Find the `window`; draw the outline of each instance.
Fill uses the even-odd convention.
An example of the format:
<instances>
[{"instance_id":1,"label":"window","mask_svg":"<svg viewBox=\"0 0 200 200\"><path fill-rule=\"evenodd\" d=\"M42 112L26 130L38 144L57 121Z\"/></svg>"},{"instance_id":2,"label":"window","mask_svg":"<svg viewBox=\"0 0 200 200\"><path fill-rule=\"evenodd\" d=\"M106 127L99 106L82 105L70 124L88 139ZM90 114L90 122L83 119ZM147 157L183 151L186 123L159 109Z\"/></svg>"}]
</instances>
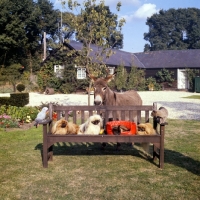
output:
<instances>
[{"instance_id":1,"label":"window","mask_svg":"<svg viewBox=\"0 0 200 200\"><path fill-rule=\"evenodd\" d=\"M77 79L85 79L86 77L86 68L77 68Z\"/></svg>"},{"instance_id":2,"label":"window","mask_svg":"<svg viewBox=\"0 0 200 200\"><path fill-rule=\"evenodd\" d=\"M115 70L115 67L108 67L109 73L110 74L114 74Z\"/></svg>"},{"instance_id":3,"label":"window","mask_svg":"<svg viewBox=\"0 0 200 200\"><path fill-rule=\"evenodd\" d=\"M64 70L64 66L58 65L54 65L54 72L58 78L59 77L62 78Z\"/></svg>"}]
</instances>

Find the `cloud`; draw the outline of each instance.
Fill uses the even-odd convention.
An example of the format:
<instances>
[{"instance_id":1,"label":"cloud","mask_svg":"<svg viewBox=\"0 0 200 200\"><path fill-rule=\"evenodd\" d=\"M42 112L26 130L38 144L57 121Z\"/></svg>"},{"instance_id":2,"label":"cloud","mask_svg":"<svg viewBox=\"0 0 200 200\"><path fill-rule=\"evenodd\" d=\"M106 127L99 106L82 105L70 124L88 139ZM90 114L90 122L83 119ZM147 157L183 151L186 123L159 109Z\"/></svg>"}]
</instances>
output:
<instances>
[{"instance_id":1,"label":"cloud","mask_svg":"<svg viewBox=\"0 0 200 200\"><path fill-rule=\"evenodd\" d=\"M155 4L147 3L149 4L144 4L140 7L134 12L124 15L123 15L119 18L123 18L126 19L126 22L130 22L135 19L147 19L147 17L151 17L151 16L159 11L159 9L156 9L156 5Z\"/></svg>"},{"instance_id":2,"label":"cloud","mask_svg":"<svg viewBox=\"0 0 200 200\"><path fill-rule=\"evenodd\" d=\"M122 6L122 7L125 6L130 5L139 6L141 4L141 0L123 0L122 2L121 0ZM115 5L120 1L118 0L119 1L114 0L105 0L105 4L108 5L112 6L110 5Z\"/></svg>"},{"instance_id":3,"label":"cloud","mask_svg":"<svg viewBox=\"0 0 200 200\"><path fill-rule=\"evenodd\" d=\"M143 4L133 15L133 17L141 19L146 19L147 17L151 17L151 16L159 11L159 9L156 9L156 5L154 4L149 3L147 4Z\"/></svg>"}]
</instances>

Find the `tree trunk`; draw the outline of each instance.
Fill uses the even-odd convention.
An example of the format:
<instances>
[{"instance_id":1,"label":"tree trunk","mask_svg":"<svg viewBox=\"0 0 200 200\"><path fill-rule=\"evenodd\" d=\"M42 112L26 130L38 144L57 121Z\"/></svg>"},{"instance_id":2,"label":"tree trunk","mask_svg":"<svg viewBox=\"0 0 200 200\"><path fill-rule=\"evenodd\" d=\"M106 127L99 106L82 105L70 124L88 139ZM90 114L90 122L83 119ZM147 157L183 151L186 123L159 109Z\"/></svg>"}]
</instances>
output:
<instances>
[{"instance_id":1,"label":"tree trunk","mask_svg":"<svg viewBox=\"0 0 200 200\"><path fill-rule=\"evenodd\" d=\"M90 94L92 83L92 81L90 81L88 91L88 106L90 106Z\"/></svg>"}]
</instances>

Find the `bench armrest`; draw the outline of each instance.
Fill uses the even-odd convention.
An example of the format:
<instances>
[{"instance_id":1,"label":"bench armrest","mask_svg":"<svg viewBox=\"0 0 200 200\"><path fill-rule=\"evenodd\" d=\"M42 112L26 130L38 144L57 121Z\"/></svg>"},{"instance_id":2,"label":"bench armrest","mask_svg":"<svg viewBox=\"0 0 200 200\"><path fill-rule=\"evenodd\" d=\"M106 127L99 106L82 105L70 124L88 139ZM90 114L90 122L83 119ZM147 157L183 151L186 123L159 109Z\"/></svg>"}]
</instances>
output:
<instances>
[{"instance_id":1,"label":"bench armrest","mask_svg":"<svg viewBox=\"0 0 200 200\"><path fill-rule=\"evenodd\" d=\"M41 121L40 120L39 124L44 124L42 125L48 124L53 121L51 120L53 119L46 119Z\"/></svg>"}]
</instances>

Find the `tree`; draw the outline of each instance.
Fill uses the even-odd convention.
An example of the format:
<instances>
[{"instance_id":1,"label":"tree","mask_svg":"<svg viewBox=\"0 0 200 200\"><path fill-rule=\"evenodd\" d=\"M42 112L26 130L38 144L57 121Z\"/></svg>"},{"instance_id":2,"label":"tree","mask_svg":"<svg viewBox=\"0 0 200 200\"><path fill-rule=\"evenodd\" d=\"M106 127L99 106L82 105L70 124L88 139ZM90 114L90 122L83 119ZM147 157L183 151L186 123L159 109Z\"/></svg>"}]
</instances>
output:
<instances>
[{"instance_id":1,"label":"tree","mask_svg":"<svg viewBox=\"0 0 200 200\"><path fill-rule=\"evenodd\" d=\"M13 64L7 68L0 68L0 81L8 81L12 84L13 88L13 91L16 92L16 86L20 81L22 82L24 78L22 73L24 68L24 67L19 64Z\"/></svg>"},{"instance_id":2,"label":"tree","mask_svg":"<svg viewBox=\"0 0 200 200\"><path fill-rule=\"evenodd\" d=\"M123 24L124 26L125 20L123 19L119 20L116 26L116 15L111 15L111 17L107 18L108 11L105 6L104 1L102 1L98 4L99 10L97 13L96 6L97 8L96 0L87 0L83 2L83 7L76 1L69 0L67 1L62 1L63 4L68 3L69 9L73 10L73 8L80 9L78 15L69 15L69 21L71 21L72 29L76 31L76 39L83 42L83 48L78 51L78 55L75 59L75 63L79 66L84 66L88 71L92 71L98 75L102 73L102 69L106 67L105 64L106 58L109 58L113 53L109 43L108 36L114 34L118 31L121 31ZM92 52L92 44L95 44L98 48L96 52ZM121 6L121 3L117 3L117 9L119 10ZM76 52L70 51L67 55L70 56ZM90 96L88 93L88 104L90 101ZM90 83L89 90L90 90L92 82Z\"/></svg>"},{"instance_id":3,"label":"tree","mask_svg":"<svg viewBox=\"0 0 200 200\"><path fill-rule=\"evenodd\" d=\"M144 34L144 39L151 44L145 44L144 51L170 50L189 49L200 49L200 9L194 8L188 8L186 9L170 9L166 11L160 10L158 14L155 14L148 18L146 23L149 27L149 32Z\"/></svg>"},{"instance_id":4,"label":"tree","mask_svg":"<svg viewBox=\"0 0 200 200\"><path fill-rule=\"evenodd\" d=\"M70 21L71 16L75 15L71 12L63 12L62 15L62 24L61 31L60 36L61 34L61 40L63 40L72 39L75 32L75 30L73 28L72 21Z\"/></svg>"},{"instance_id":5,"label":"tree","mask_svg":"<svg viewBox=\"0 0 200 200\"><path fill-rule=\"evenodd\" d=\"M126 89L127 77L127 72L123 65L119 65L116 70L116 74L115 77L116 75L115 79L115 83L117 90L122 91L124 89Z\"/></svg>"},{"instance_id":6,"label":"tree","mask_svg":"<svg viewBox=\"0 0 200 200\"><path fill-rule=\"evenodd\" d=\"M123 35L120 30L117 30L117 15L111 13L109 6L104 6L105 13L105 17L106 21L102 20L101 22L100 20L97 22L98 24L97 28L101 28L103 24L104 27L104 25L111 29L110 35L109 33L104 39L106 39L108 42L108 46L111 48L122 49L123 47ZM93 9L96 11L97 15L101 15L102 11L102 7L99 5L92 7L87 7L85 11L89 14L92 10ZM98 37L97 37L93 39L92 43L95 44L97 43L95 42L101 39ZM113 23L113 26L110 26L109 23L108 19L112 19ZM86 32L82 34L87 34L88 31L86 29ZM87 22L87 18L85 18L85 23ZM97 30L97 32L100 32L100 30ZM80 41L83 42L85 41Z\"/></svg>"},{"instance_id":7,"label":"tree","mask_svg":"<svg viewBox=\"0 0 200 200\"><path fill-rule=\"evenodd\" d=\"M145 88L145 71L134 66L133 67L132 65L131 70L128 76L127 85L127 90L144 90Z\"/></svg>"},{"instance_id":8,"label":"tree","mask_svg":"<svg viewBox=\"0 0 200 200\"><path fill-rule=\"evenodd\" d=\"M5 1L1 1L0 6L0 20L1 18L0 25L0 65L9 65L15 61L15 63L19 62L19 59L25 55L24 47L27 43L26 33L25 29L28 16L30 15L29 12L31 12L31 7L33 7L33 2L30 0L21 1L13 0L15 1L7 0L3 0Z\"/></svg>"},{"instance_id":9,"label":"tree","mask_svg":"<svg viewBox=\"0 0 200 200\"><path fill-rule=\"evenodd\" d=\"M22 1L14 0L2 0L0 3L0 11L1 9L0 18L0 65L7 66L11 65L13 63L21 63L27 68L32 69L32 59L35 59L37 56L37 60L41 61L41 55L43 51L42 44L43 46L43 35L44 31L47 33L49 40L56 40L55 36L57 32L58 11L53 11L53 4L46 0L38 0L37 2L32 0L26 0Z\"/></svg>"}]
</instances>

